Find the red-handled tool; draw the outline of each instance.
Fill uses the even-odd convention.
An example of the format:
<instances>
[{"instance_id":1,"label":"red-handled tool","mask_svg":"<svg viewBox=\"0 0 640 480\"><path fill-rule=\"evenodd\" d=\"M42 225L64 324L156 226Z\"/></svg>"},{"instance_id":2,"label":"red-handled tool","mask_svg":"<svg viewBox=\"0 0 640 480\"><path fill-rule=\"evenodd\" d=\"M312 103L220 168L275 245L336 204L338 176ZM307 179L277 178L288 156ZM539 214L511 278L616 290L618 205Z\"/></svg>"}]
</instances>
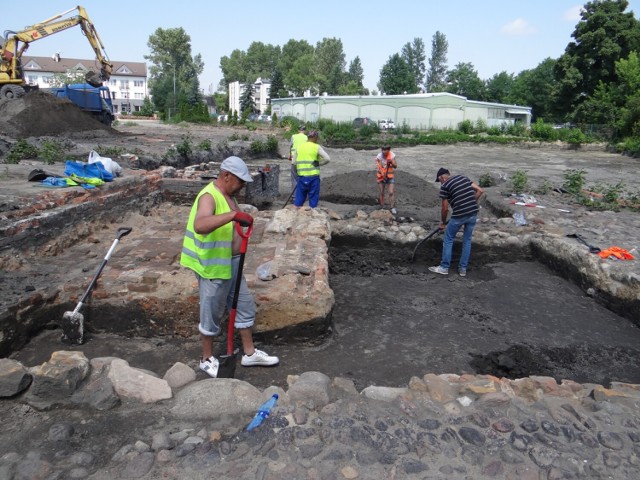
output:
<instances>
[{"instance_id":1,"label":"red-handled tool","mask_svg":"<svg viewBox=\"0 0 640 480\"><path fill-rule=\"evenodd\" d=\"M235 224L236 231L242 239L240 250L240 256L238 270L236 278L232 307L229 315L227 339L227 350L226 355L221 355L220 360L217 378L233 378L237 361L238 349L234 350L234 338L235 320L239 294L242 278L244 262L249 240L253 230L253 223L237 222Z\"/></svg>"}]
</instances>

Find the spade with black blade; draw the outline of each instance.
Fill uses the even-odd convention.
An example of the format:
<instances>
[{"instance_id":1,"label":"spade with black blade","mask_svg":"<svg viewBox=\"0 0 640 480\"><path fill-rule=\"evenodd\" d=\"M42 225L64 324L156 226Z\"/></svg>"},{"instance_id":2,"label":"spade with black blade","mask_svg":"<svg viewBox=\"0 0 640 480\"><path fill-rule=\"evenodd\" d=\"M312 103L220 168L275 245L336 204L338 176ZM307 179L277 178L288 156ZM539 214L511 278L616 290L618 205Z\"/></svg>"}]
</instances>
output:
<instances>
[{"instance_id":1,"label":"spade with black blade","mask_svg":"<svg viewBox=\"0 0 640 480\"><path fill-rule=\"evenodd\" d=\"M416 253L419 246L424 242L429 239L440 231L440 227L439 226L433 230L429 235L417 243L414 249L411 258L411 262L413 263L414 262Z\"/></svg>"},{"instance_id":2,"label":"spade with black blade","mask_svg":"<svg viewBox=\"0 0 640 480\"><path fill-rule=\"evenodd\" d=\"M235 225L236 231L242 239L240 250L240 256L238 270L236 278L232 307L229 316L227 338L227 348L226 355L221 355L220 358L217 378L234 378L235 371L239 349L234 349L234 333L236 312L242 279L245 256L247 250L248 242L253 230L253 223L236 221ZM244 228L247 228L246 233Z\"/></svg>"},{"instance_id":3,"label":"spade with black blade","mask_svg":"<svg viewBox=\"0 0 640 480\"><path fill-rule=\"evenodd\" d=\"M127 235L132 231L132 227L122 227L117 230L115 239L81 299L73 311L68 311L63 314L62 325L63 333L61 339L62 343L73 344L80 344L84 343L84 317L80 310L96 284L99 277L121 238Z\"/></svg>"},{"instance_id":4,"label":"spade with black blade","mask_svg":"<svg viewBox=\"0 0 640 480\"><path fill-rule=\"evenodd\" d=\"M601 252L601 248L591 245L581 236L578 234L574 233L572 234L567 234L566 236L570 238L575 238L581 243L588 247L590 253L596 254Z\"/></svg>"}]
</instances>

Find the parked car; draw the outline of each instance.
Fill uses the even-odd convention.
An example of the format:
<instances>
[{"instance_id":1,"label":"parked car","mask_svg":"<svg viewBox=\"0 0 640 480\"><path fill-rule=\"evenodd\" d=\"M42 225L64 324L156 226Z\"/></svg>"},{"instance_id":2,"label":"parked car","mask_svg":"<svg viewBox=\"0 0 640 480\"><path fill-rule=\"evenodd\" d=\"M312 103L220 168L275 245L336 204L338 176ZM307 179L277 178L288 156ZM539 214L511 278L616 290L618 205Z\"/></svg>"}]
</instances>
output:
<instances>
[{"instance_id":1,"label":"parked car","mask_svg":"<svg viewBox=\"0 0 640 480\"><path fill-rule=\"evenodd\" d=\"M252 113L248 115L247 120L250 121L257 121L259 117L259 115L255 113Z\"/></svg>"},{"instance_id":2,"label":"parked car","mask_svg":"<svg viewBox=\"0 0 640 480\"><path fill-rule=\"evenodd\" d=\"M269 115L263 114L258 117L258 121L267 123L270 122L271 122L271 116Z\"/></svg>"},{"instance_id":3,"label":"parked car","mask_svg":"<svg viewBox=\"0 0 640 480\"><path fill-rule=\"evenodd\" d=\"M388 119L378 120L378 125L381 130L395 129L395 124L392 120Z\"/></svg>"},{"instance_id":4,"label":"parked car","mask_svg":"<svg viewBox=\"0 0 640 480\"><path fill-rule=\"evenodd\" d=\"M374 125L376 124L371 118L367 117L358 117L353 120L352 125L355 128L359 128L365 125Z\"/></svg>"}]
</instances>

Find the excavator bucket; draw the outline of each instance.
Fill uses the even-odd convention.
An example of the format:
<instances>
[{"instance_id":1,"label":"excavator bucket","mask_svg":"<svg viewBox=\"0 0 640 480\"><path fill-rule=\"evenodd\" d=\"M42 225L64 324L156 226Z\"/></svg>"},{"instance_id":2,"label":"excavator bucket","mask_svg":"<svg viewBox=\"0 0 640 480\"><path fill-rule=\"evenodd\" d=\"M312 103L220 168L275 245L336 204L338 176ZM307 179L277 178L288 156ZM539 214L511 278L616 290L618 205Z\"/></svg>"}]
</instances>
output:
<instances>
[{"instance_id":1,"label":"excavator bucket","mask_svg":"<svg viewBox=\"0 0 640 480\"><path fill-rule=\"evenodd\" d=\"M85 79L87 83L94 87L98 87L102 86L103 80L100 75L95 73L95 72L90 71L85 75Z\"/></svg>"}]
</instances>

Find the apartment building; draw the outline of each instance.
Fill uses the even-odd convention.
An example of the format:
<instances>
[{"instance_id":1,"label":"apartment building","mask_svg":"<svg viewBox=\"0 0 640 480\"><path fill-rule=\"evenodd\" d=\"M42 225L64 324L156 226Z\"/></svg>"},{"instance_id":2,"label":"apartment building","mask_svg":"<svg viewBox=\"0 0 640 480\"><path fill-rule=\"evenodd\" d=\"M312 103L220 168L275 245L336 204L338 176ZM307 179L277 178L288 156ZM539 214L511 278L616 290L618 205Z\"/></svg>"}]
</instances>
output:
<instances>
[{"instance_id":1,"label":"apartment building","mask_svg":"<svg viewBox=\"0 0 640 480\"><path fill-rule=\"evenodd\" d=\"M267 110L270 104L270 90L271 84L270 80L264 80L258 76L257 80L249 87L253 90L252 96L256 107L260 114L264 114ZM240 113L240 100L247 85L236 81L229 84L229 114L233 111Z\"/></svg>"},{"instance_id":2,"label":"apartment building","mask_svg":"<svg viewBox=\"0 0 640 480\"><path fill-rule=\"evenodd\" d=\"M144 98L149 96L147 77L147 65L143 62L119 61L110 61L113 65L113 70L110 80L104 84L110 89L115 113L128 113L138 111L142 108ZM51 57L22 56L24 77L28 84L37 85L42 88L49 88L55 74L64 73L70 70L99 71L99 67L94 60L66 58L56 54Z\"/></svg>"}]
</instances>

